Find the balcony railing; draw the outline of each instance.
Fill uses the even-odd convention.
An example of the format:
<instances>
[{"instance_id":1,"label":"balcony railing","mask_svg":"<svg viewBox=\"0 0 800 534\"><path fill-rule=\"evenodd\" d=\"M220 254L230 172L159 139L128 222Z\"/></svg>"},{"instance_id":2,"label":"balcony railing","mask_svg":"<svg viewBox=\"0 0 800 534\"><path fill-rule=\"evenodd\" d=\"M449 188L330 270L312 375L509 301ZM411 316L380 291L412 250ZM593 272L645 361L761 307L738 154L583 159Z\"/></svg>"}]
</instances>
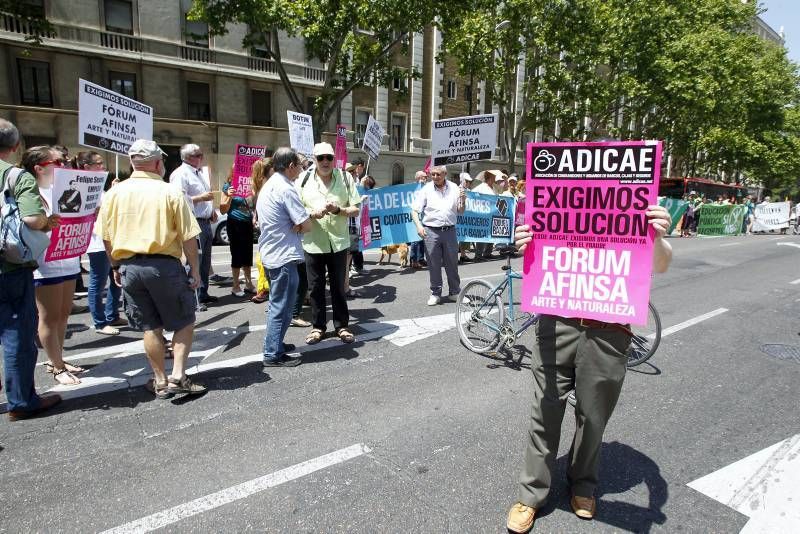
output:
<instances>
[{"instance_id":1,"label":"balcony railing","mask_svg":"<svg viewBox=\"0 0 800 534\"><path fill-rule=\"evenodd\" d=\"M250 70L272 74L277 74L277 69L274 61L262 58L249 56L248 59L248 67Z\"/></svg>"},{"instance_id":2,"label":"balcony railing","mask_svg":"<svg viewBox=\"0 0 800 534\"><path fill-rule=\"evenodd\" d=\"M140 38L129 35L110 32L100 32L100 43L102 47L133 52L142 52L142 41Z\"/></svg>"},{"instance_id":3,"label":"balcony railing","mask_svg":"<svg viewBox=\"0 0 800 534\"><path fill-rule=\"evenodd\" d=\"M24 18L6 13L0 13L0 30L13 33L29 36L45 37L50 38L54 37L53 33L48 33L37 30L34 24Z\"/></svg>"},{"instance_id":4,"label":"balcony railing","mask_svg":"<svg viewBox=\"0 0 800 534\"><path fill-rule=\"evenodd\" d=\"M307 79L318 82L323 83L325 82L326 74L326 70L318 68L305 66L304 71L304 77Z\"/></svg>"},{"instance_id":5,"label":"balcony railing","mask_svg":"<svg viewBox=\"0 0 800 534\"><path fill-rule=\"evenodd\" d=\"M214 51L206 48L194 47L192 46L180 45L181 54L181 58L185 60L206 63L216 63Z\"/></svg>"}]
</instances>

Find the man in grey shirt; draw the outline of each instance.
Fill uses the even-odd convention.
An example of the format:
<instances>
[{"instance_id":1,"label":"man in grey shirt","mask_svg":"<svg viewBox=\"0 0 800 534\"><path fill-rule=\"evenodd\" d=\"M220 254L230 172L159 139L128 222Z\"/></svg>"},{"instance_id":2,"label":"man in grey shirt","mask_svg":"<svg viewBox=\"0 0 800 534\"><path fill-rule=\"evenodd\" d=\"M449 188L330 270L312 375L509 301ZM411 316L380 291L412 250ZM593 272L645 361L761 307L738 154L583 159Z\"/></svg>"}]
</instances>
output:
<instances>
[{"instance_id":1,"label":"man in grey shirt","mask_svg":"<svg viewBox=\"0 0 800 534\"><path fill-rule=\"evenodd\" d=\"M287 347L283 341L291 320L299 282L297 264L304 260L301 234L311 230L310 218L293 183L302 171L300 159L293 149L281 146L273 155L273 168L275 172L260 191L256 205L260 231L259 242L259 253L270 284L270 295L267 313L267 327L263 349L265 367L288 367L300 365L300 358L286 355Z\"/></svg>"},{"instance_id":2,"label":"man in grey shirt","mask_svg":"<svg viewBox=\"0 0 800 534\"><path fill-rule=\"evenodd\" d=\"M418 235L424 239L428 260L431 294L427 302L430 307L440 303L443 284L441 270L443 265L447 276L449 295L457 295L460 291L460 278L458 272L458 257L459 249L455 226L458 214L464 213L466 193L464 189L447 180L447 170L445 166L437 166L430 169L431 180L420 191L413 204L412 217L417 229ZM423 213L423 222L419 218L418 213Z\"/></svg>"}]
</instances>

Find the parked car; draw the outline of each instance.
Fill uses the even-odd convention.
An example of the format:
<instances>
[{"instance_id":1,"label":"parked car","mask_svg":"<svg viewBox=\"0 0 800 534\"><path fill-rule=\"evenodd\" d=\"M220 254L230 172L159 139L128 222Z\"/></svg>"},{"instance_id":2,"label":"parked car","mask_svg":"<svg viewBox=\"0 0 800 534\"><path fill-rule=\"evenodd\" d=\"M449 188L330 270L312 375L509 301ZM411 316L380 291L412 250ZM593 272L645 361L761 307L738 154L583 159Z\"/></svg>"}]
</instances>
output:
<instances>
[{"instance_id":1,"label":"parked car","mask_svg":"<svg viewBox=\"0 0 800 534\"><path fill-rule=\"evenodd\" d=\"M216 222L212 223L211 226L214 244L221 245L229 245L229 242L227 230L227 214L222 214L217 210L217 218ZM254 243L258 243L259 231L257 227L254 232Z\"/></svg>"}]
</instances>

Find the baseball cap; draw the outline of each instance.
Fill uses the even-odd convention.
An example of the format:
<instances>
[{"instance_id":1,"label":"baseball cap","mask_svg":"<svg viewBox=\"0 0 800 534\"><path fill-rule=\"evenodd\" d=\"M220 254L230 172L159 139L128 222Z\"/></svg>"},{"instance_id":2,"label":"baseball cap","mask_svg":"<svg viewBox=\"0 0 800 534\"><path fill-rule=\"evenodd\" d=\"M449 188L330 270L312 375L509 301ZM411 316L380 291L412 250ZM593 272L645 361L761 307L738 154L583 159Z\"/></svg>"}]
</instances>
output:
<instances>
[{"instance_id":1,"label":"baseball cap","mask_svg":"<svg viewBox=\"0 0 800 534\"><path fill-rule=\"evenodd\" d=\"M508 180L511 181L518 181L518 177L516 174L512 174L508 176Z\"/></svg>"},{"instance_id":2,"label":"baseball cap","mask_svg":"<svg viewBox=\"0 0 800 534\"><path fill-rule=\"evenodd\" d=\"M131 157L137 156L137 159L142 160L149 160L160 159L166 155L155 142L150 140L138 139L132 144L128 150L128 156Z\"/></svg>"},{"instance_id":3,"label":"baseball cap","mask_svg":"<svg viewBox=\"0 0 800 534\"><path fill-rule=\"evenodd\" d=\"M322 155L330 155L334 156L335 154L333 147L328 143L326 142L316 143L313 149L313 155L314 157Z\"/></svg>"},{"instance_id":4,"label":"baseball cap","mask_svg":"<svg viewBox=\"0 0 800 534\"><path fill-rule=\"evenodd\" d=\"M468 172L461 172L459 175L459 180L462 181L469 182L473 181L473 179Z\"/></svg>"}]
</instances>

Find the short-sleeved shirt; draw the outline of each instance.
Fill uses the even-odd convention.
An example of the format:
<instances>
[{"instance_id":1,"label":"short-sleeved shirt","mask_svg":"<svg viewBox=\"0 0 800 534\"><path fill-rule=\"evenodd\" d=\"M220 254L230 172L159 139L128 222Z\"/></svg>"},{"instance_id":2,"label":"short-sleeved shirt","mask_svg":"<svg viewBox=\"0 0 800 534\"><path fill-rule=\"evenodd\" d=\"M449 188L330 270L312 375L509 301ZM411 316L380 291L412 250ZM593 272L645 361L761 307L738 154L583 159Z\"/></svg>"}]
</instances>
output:
<instances>
[{"instance_id":1,"label":"short-sleeved shirt","mask_svg":"<svg viewBox=\"0 0 800 534\"><path fill-rule=\"evenodd\" d=\"M292 262L302 262L304 258L301 235L294 231L293 227L306 221L309 217L308 212L301 202L299 194L293 183L284 174L276 172L269 179L259 193L256 205L256 210L259 224L260 234L258 244L260 256L265 269L275 269Z\"/></svg>"},{"instance_id":2,"label":"short-sleeved shirt","mask_svg":"<svg viewBox=\"0 0 800 534\"><path fill-rule=\"evenodd\" d=\"M45 211L35 177L24 170L18 177L16 181L13 194L17 203L21 218L39 215L45 215ZM37 265L35 261L24 264L19 264L7 262L0 258L0 273L7 273L22 268L35 268ZM14 166L0 159L0 192L5 186L5 173Z\"/></svg>"},{"instance_id":3,"label":"short-sleeved shirt","mask_svg":"<svg viewBox=\"0 0 800 534\"><path fill-rule=\"evenodd\" d=\"M201 219L210 219L213 213L213 203L210 201L206 201L195 203L191 201L191 197L200 195L210 191L210 186L202 175L201 171L184 162L171 173L169 181L185 195L191 210L196 218Z\"/></svg>"},{"instance_id":4,"label":"short-sleeved shirt","mask_svg":"<svg viewBox=\"0 0 800 534\"><path fill-rule=\"evenodd\" d=\"M37 259L38 266L34 273L34 279L40 279L57 278L74 275L80 272L80 257L57 260L45 261L46 249ZM39 190L45 210L45 215L50 216L52 213L53 200L52 196L53 188L43 188ZM47 235L51 235L50 231Z\"/></svg>"},{"instance_id":5,"label":"short-sleeved shirt","mask_svg":"<svg viewBox=\"0 0 800 534\"><path fill-rule=\"evenodd\" d=\"M233 196L230 201L230 206L227 213L228 219L246 222L252 222L251 197L245 198ZM226 183L222 189L223 193L230 196L229 193L230 188L232 187L230 183Z\"/></svg>"},{"instance_id":6,"label":"short-sleeved shirt","mask_svg":"<svg viewBox=\"0 0 800 534\"><path fill-rule=\"evenodd\" d=\"M460 190L458 186L446 179L444 190L437 189L432 181L425 184L415 199L413 206L414 212L423 213L422 225L438 228L448 226L455 226L458 214L458 203L460 194Z\"/></svg>"},{"instance_id":7,"label":"short-sleeved shirt","mask_svg":"<svg viewBox=\"0 0 800 534\"><path fill-rule=\"evenodd\" d=\"M484 194L489 195L494 195L496 194L493 188L486 183L482 182L472 190L476 193Z\"/></svg>"},{"instance_id":8,"label":"short-sleeved shirt","mask_svg":"<svg viewBox=\"0 0 800 534\"><path fill-rule=\"evenodd\" d=\"M193 238L200 234L200 229L182 193L163 181L158 174L140 171L134 171L128 179L115 186L105 194L100 213L101 226L103 239L110 242L112 250L111 255L113 260L127 259L137 254L162 254L181 259L183 242Z\"/></svg>"},{"instance_id":9,"label":"short-sleeved shirt","mask_svg":"<svg viewBox=\"0 0 800 534\"><path fill-rule=\"evenodd\" d=\"M296 183L299 188L301 201L309 213L324 208L328 201L334 202L342 208L360 205L361 197L350 173L342 172L338 169L333 172L329 189L325 185L316 173L312 171L306 180L305 173L298 178ZM312 227L311 231L305 234L303 240L303 247L306 252L313 254L340 252L350 247L350 240L348 226L348 218L342 214L328 214L320 219L311 219Z\"/></svg>"}]
</instances>

